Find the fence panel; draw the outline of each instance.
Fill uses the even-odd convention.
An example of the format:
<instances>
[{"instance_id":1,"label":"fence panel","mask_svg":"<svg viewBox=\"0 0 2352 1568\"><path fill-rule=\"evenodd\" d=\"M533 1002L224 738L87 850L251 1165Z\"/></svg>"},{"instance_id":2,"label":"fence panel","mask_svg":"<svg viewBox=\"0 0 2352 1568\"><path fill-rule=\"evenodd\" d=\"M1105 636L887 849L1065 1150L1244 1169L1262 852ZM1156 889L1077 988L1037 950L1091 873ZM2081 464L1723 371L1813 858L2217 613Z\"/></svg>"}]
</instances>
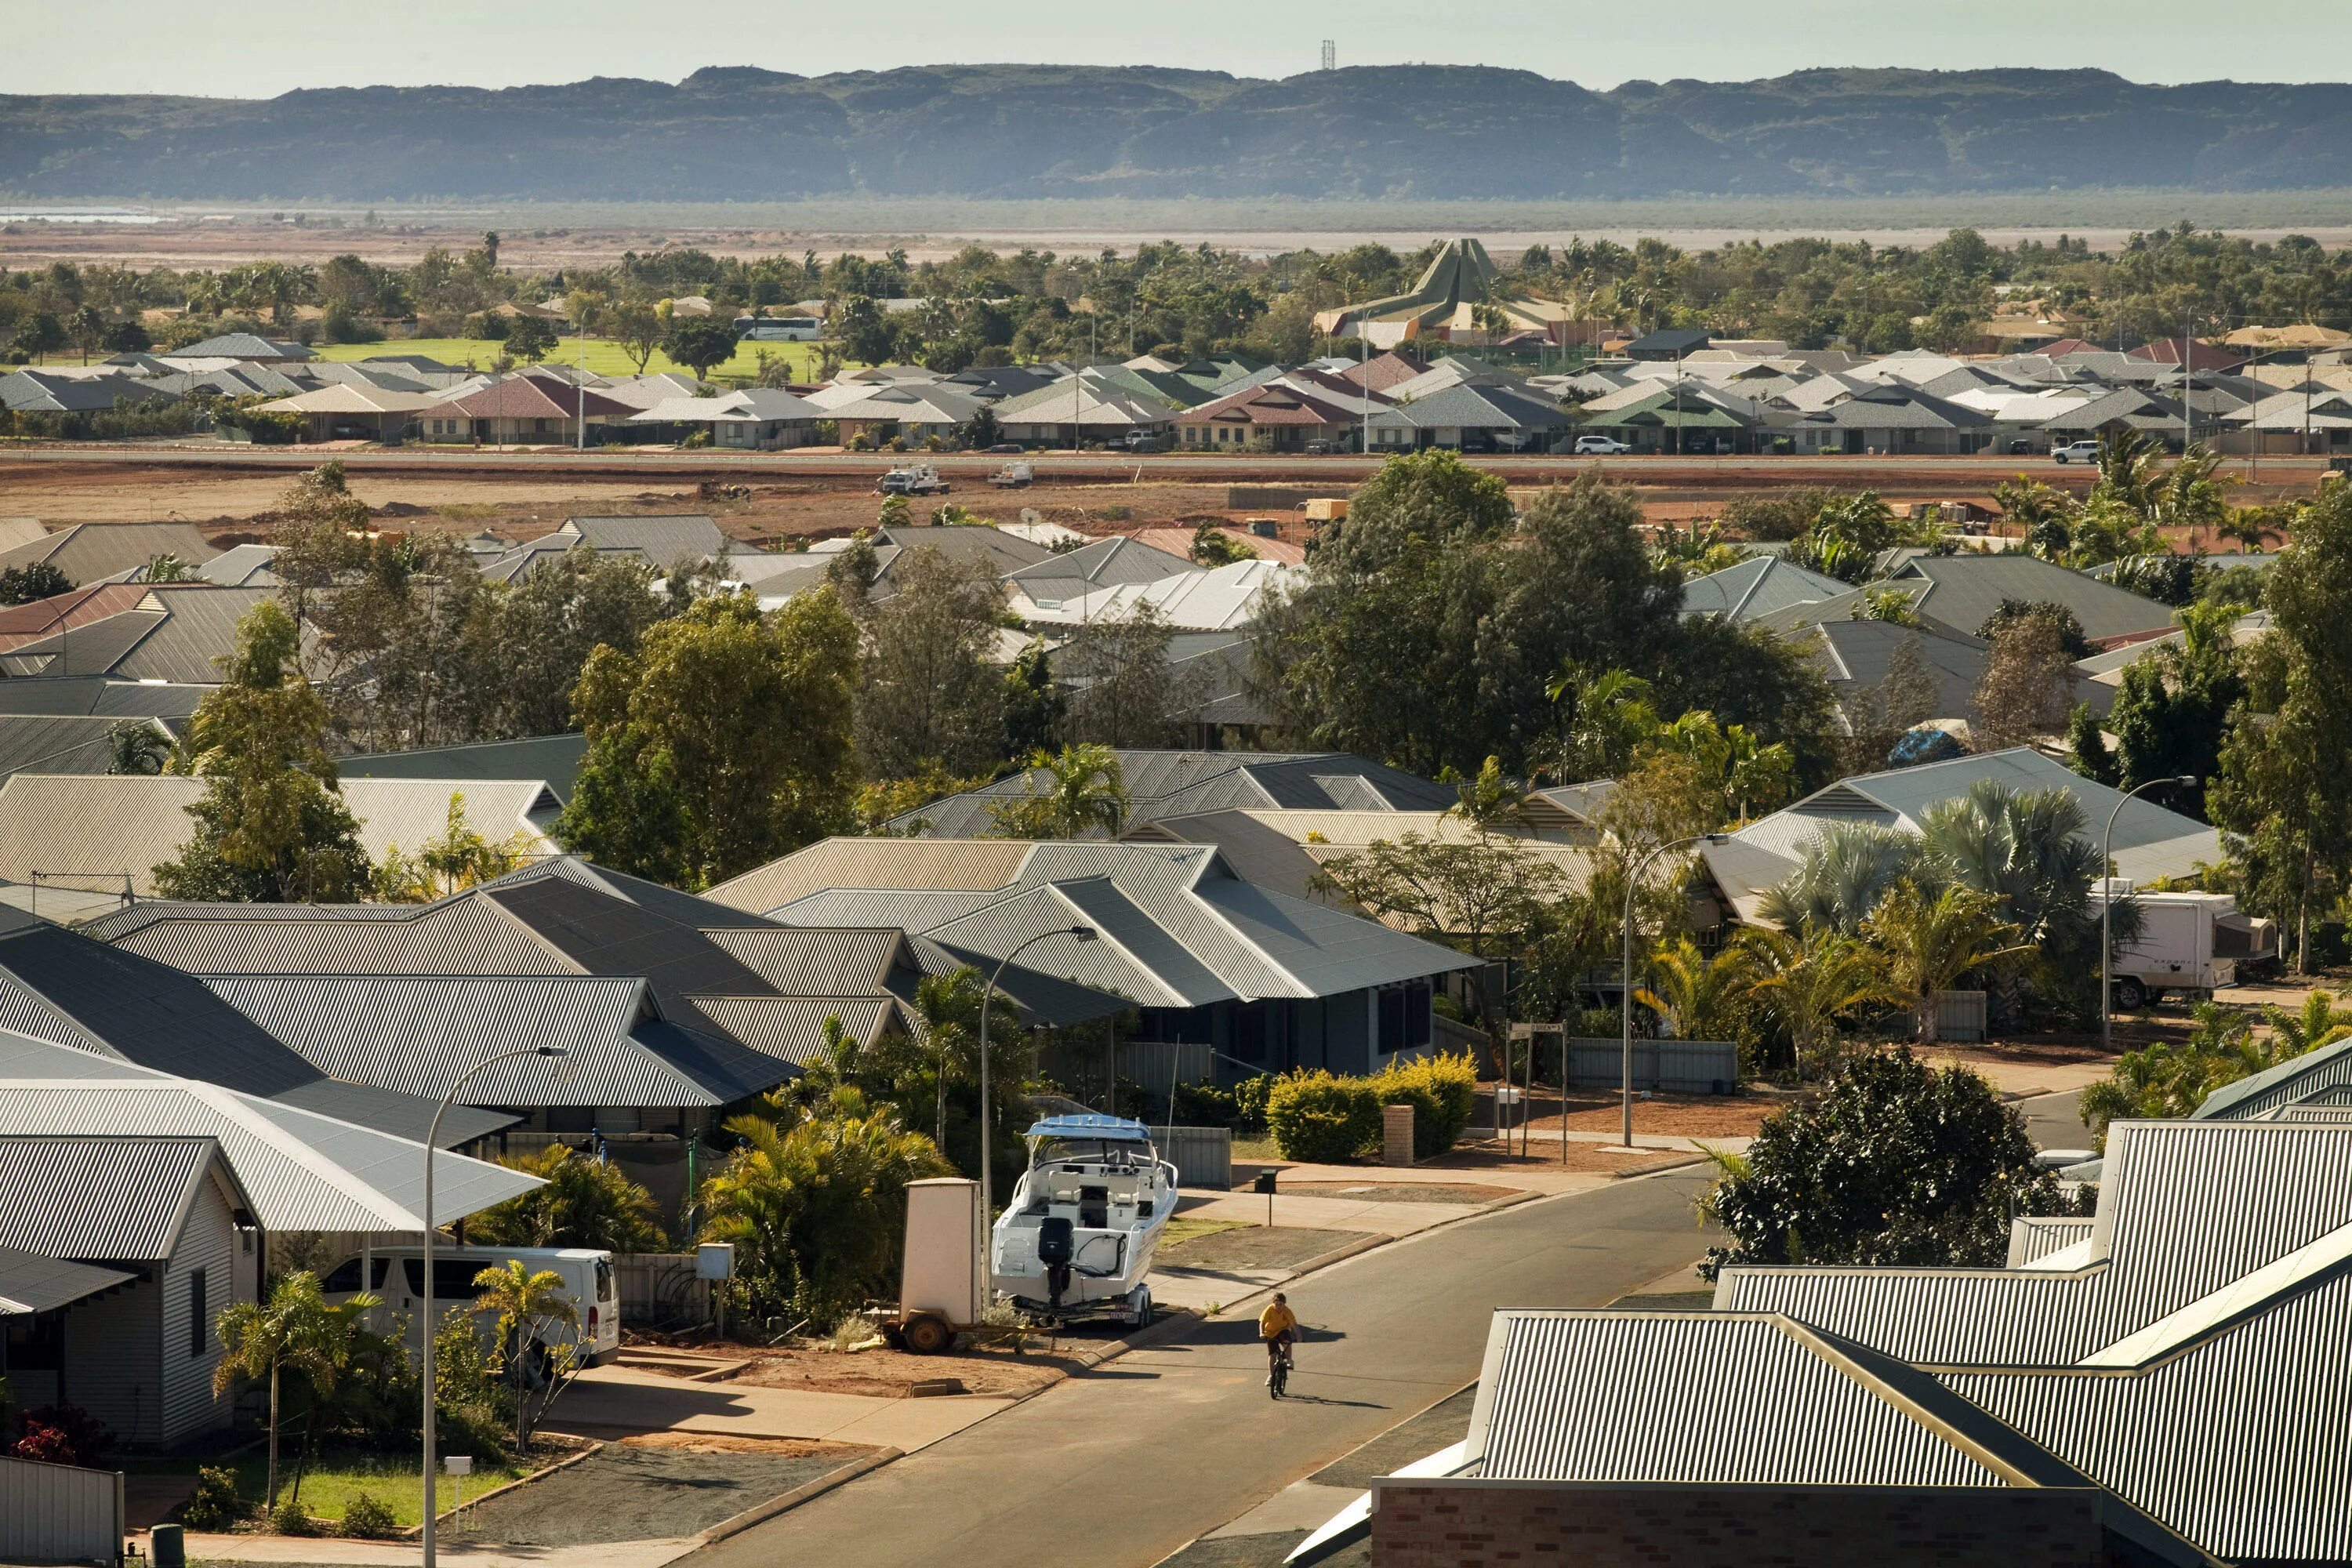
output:
<instances>
[{"instance_id":1,"label":"fence panel","mask_svg":"<svg viewBox=\"0 0 2352 1568\"><path fill-rule=\"evenodd\" d=\"M1663 1093L1735 1093L1739 1084L1738 1050L1736 1042L1636 1039L1632 1043L1632 1087ZM1624 1068L1622 1040L1573 1039L1569 1042L1569 1075L1571 1088L1617 1087L1622 1081Z\"/></svg>"},{"instance_id":2,"label":"fence panel","mask_svg":"<svg viewBox=\"0 0 2352 1568\"><path fill-rule=\"evenodd\" d=\"M1937 1037L1945 1041L1958 1043L1982 1042L1987 1033L1987 994L1980 990L1963 991L1939 991L1935 994Z\"/></svg>"},{"instance_id":3,"label":"fence panel","mask_svg":"<svg viewBox=\"0 0 2352 1568\"><path fill-rule=\"evenodd\" d=\"M1139 1085L1152 1097L1154 1103L1164 1103L1173 1072L1174 1082L1203 1083L1213 1077L1212 1049L1205 1044L1184 1042L1149 1042L1129 1041L1119 1045L1119 1075Z\"/></svg>"},{"instance_id":4,"label":"fence panel","mask_svg":"<svg viewBox=\"0 0 2352 1568\"><path fill-rule=\"evenodd\" d=\"M1175 1126L1151 1129L1160 1154L1177 1167L1181 1186L1188 1188L1229 1189L1232 1184L1231 1129Z\"/></svg>"},{"instance_id":5,"label":"fence panel","mask_svg":"<svg viewBox=\"0 0 2352 1568\"><path fill-rule=\"evenodd\" d=\"M614 1259L615 1285L625 1327L677 1329L707 1323L713 1320L710 1282L697 1279L695 1253L665 1254L615 1254Z\"/></svg>"},{"instance_id":6,"label":"fence panel","mask_svg":"<svg viewBox=\"0 0 2352 1568\"><path fill-rule=\"evenodd\" d=\"M14 1563L92 1563L111 1564L120 1561L123 1542L122 1478L121 1473L0 1457L0 1562Z\"/></svg>"}]
</instances>

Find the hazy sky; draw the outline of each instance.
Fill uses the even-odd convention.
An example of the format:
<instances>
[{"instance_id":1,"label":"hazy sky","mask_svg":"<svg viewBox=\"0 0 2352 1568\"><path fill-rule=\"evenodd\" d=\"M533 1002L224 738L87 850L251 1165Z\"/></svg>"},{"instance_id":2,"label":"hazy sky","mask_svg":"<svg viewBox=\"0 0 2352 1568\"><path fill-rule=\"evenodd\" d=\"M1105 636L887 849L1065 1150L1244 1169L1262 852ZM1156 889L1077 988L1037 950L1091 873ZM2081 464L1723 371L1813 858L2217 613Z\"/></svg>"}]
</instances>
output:
<instances>
[{"instance_id":1,"label":"hazy sky","mask_svg":"<svg viewBox=\"0 0 2352 1568\"><path fill-rule=\"evenodd\" d=\"M706 64L748 64L805 74L925 63L1003 61L1161 65L1276 77L1316 68L1320 39L1335 38L1341 65L1433 62L1508 65L1602 88L1631 78L1741 79L1815 66L2099 67L2138 80L2352 81L2352 2L2330 0L1673 0L1607 5L1574 0L896 0L860 5L832 0L579 0L526 5L510 0L406 0L387 6L338 5L320 0L240 0L226 6L179 0L0 0L0 93L161 92L258 98L305 86L445 83L503 86L607 75L676 79Z\"/></svg>"}]
</instances>

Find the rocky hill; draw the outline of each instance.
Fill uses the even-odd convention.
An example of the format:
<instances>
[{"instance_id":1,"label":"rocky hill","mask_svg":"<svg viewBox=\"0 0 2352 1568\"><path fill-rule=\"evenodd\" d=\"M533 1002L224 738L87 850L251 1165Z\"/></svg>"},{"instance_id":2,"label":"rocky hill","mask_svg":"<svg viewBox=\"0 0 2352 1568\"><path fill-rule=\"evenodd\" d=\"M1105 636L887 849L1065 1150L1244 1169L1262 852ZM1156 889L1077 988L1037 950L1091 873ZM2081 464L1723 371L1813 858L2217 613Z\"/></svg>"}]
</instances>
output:
<instances>
[{"instance_id":1,"label":"rocky hill","mask_svg":"<svg viewBox=\"0 0 2352 1568\"><path fill-rule=\"evenodd\" d=\"M2097 71L1819 70L1748 83L1634 82L1603 93L1519 70L1433 66L1358 68L1269 80L1147 68L970 66L798 77L750 68L708 68L675 84L620 78L518 89L381 88L298 91L268 100L161 97L0 97L0 188L22 197L322 201L550 200L769 200L811 195L1518 199L1807 195L1894 195L2173 186L2221 191L2316 188L2346 184L2339 154L2352 131L2352 86L2214 83L2155 88Z\"/></svg>"}]
</instances>

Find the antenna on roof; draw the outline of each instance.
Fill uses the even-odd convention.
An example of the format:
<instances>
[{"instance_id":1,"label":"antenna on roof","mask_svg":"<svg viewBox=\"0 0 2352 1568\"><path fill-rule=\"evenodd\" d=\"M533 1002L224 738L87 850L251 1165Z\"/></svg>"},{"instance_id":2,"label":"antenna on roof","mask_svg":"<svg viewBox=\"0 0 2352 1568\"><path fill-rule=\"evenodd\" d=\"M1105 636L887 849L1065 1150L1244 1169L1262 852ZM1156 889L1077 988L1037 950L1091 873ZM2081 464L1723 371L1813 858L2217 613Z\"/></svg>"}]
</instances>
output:
<instances>
[{"instance_id":1,"label":"antenna on roof","mask_svg":"<svg viewBox=\"0 0 2352 1568\"><path fill-rule=\"evenodd\" d=\"M1334 40L1326 39L1321 42L1320 50L1320 69L1326 73L1336 69L1336 45Z\"/></svg>"}]
</instances>

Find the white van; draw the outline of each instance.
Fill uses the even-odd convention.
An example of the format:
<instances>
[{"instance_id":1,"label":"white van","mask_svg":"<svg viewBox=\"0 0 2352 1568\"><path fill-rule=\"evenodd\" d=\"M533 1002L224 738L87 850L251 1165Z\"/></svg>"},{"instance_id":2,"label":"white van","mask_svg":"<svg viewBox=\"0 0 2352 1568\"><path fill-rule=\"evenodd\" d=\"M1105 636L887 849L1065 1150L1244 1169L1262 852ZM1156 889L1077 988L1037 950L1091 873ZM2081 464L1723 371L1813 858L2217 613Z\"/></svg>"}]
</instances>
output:
<instances>
[{"instance_id":1,"label":"white van","mask_svg":"<svg viewBox=\"0 0 2352 1568\"><path fill-rule=\"evenodd\" d=\"M592 1249L435 1245L434 1251L434 1317L444 1318L451 1306L470 1304L478 1294L474 1280L482 1270L519 1259L530 1272L551 1271L562 1278L577 1315L577 1330L553 1342L577 1342L578 1365L601 1365L614 1359L621 1345L616 1283L610 1252ZM394 1246L372 1252L373 1276L366 1289L383 1301L385 1314L406 1314L411 1350L421 1352L424 1282L422 1247ZM362 1257L353 1254L322 1275L322 1290L329 1302L343 1301L361 1291ZM493 1320L483 1320L485 1334L494 1327Z\"/></svg>"}]
</instances>

